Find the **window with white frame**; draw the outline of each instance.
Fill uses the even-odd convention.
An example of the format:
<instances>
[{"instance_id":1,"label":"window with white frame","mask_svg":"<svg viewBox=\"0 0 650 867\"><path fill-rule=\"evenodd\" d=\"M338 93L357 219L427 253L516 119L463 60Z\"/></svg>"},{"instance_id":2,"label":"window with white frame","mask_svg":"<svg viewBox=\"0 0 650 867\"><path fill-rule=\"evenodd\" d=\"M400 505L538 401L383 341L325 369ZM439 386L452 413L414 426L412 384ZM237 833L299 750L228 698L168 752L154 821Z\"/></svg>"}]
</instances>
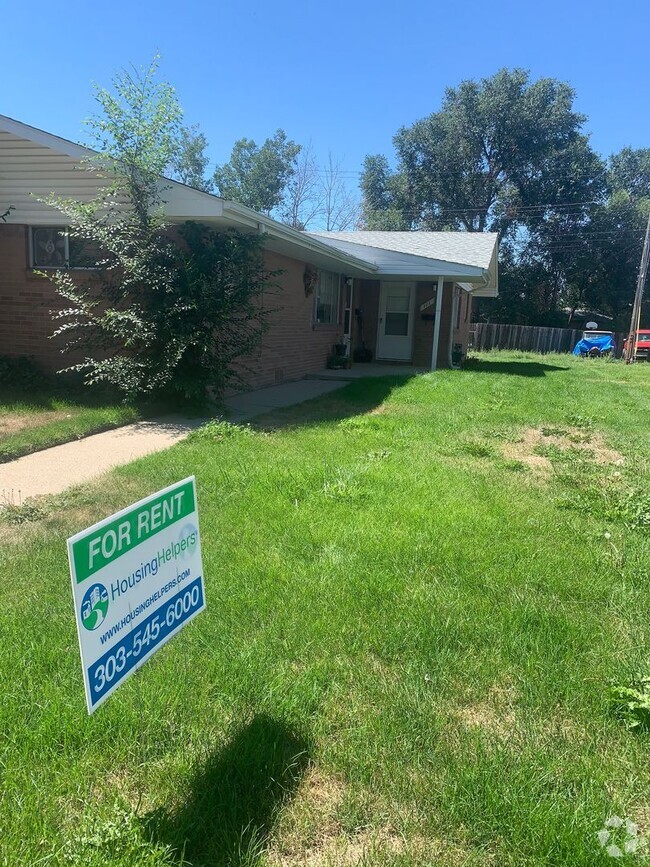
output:
<instances>
[{"instance_id":1,"label":"window with white frame","mask_svg":"<svg viewBox=\"0 0 650 867\"><path fill-rule=\"evenodd\" d=\"M340 275L336 273L320 270L319 274L315 305L316 310L315 317L316 324L338 324L339 314L339 303Z\"/></svg>"},{"instance_id":2,"label":"window with white frame","mask_svg":"<svg viewBox=\"0 0 650 867\"><path fill-rule=\"evenodd\" d=\"M79 269L96 268L100 255L97 250L93 250L93 245L80 239L71 237L66 227L39 226L31 228L30 240L31 266L38 269L63 268Z\"/></svg>"}]
</instances>

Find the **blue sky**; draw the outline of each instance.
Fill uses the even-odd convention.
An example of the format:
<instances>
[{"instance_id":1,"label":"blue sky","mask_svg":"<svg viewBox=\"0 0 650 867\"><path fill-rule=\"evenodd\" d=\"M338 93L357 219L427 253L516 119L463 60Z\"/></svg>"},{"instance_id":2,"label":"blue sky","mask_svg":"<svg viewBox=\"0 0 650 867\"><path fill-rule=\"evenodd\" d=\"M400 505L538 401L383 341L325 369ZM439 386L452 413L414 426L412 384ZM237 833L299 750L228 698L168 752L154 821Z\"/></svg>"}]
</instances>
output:
<instances>
[{"instance_id":1,"label":"blue sky","mask_svg":"<svg viewBox=\"0 0 650 867\"><path fill-rule=\"evenodd\" d=\"M260 142L280 126L299 143L310 141L321 160L330 152L342 162L352 184L367 152L392 155L392 137L400 126L407 125L439 108L445 87L467 78L487 77L503 66L528 68L533 78L548 76L568 81L577 91L576 107L585 114L593 146L604 155L626 146L650 147L650 128L647 36L650 26L650 2L638 0L569 0L534 3L508 0L456 3L431 0L376 0L372 2L253 0L246 1L110 0L106 3L0 0L3 30L0 112L75 141L83 140L82 120L93 112L92 81L106 86L115 72L131 62L146 65L157 50L162 54L161 75L175 86L189 123L198 123L209 139L212 162L227 160L234 139L246 136Z\"/></svg>"}]
</instances>

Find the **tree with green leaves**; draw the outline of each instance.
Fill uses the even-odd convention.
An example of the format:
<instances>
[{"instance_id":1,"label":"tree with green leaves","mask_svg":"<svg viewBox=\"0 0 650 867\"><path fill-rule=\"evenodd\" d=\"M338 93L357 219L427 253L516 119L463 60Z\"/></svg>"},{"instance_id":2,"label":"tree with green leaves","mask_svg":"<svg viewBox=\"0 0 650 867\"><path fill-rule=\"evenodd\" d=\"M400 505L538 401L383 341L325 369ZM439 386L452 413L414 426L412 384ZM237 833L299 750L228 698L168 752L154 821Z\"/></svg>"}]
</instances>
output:
<instances>
[{"instance_id":1,"label":"tree with green leaves","mask_svg":"<svg viewBox=\"0 0 650 867\"><path fill-rule=\"evenodd\" d=\"M157 80L157 57L148 68L127 70L113 79L113 91L98 87L96 97L101 111L87 122L97 153L86 161L85 169L105 180L94 199L86 202L52 196L46 201L67 215L71 240L84 245L93 263L93 273L83 282L66 270L46 273L68 305L55 315L60 323L56 333L67 337L66 348L85 352L84 360L66 369L83 372L87 384L107 382L130 396L163 393L202 400L209 387L219 392L234 375L231 362L252 350L265 327L266 313L259 300L274 278L263 266L260 236L244 236L234 232L220 234L204 226L192 224L171 228L164 219L163 202L169 185L162 176L178 157L182 144L181 109L171 85Z\"/></svg>"},{"instance_id":2,"label":"tree with green leaves","mask_svg":"<svg viewBox=\"0 0 650 867\"><path fill-rule=\"evenodd\" d=\"M647 220L650 209L650 148L637 149L625 148L617 154L611 156L607 165L607 196L593 211L588 224L583 229L583 259L580 279L573 281L571 306L589 306L612 315L616 329L624 330L628 328ZM646 301L644 316L650 312Z\"/></svg>"},{"instance_id":3,"label":"tree with green leaves","mask_svg":"<svg viewBox=\"0 0 650 867\"><path fill-rule=\"evenodd\" d=\"M406 197L405 176L401 173L391 171L388 159L381 155L370 155L365 158L360 183L362 195L362 220L367 230L403 231L409 229L413 222L409 215Z\"/></svg>"},{"instance_id":4,"label":"tree with green leaves","mask_svg":"<svg viewBox=\"0 0 650 867\"><path fill-rule=\"evenodd\" d=\"M361 182L367 223L380 227L384 220L391 227L398 221L407 228L506 232L535 222L540 214L557 206L592 200L602 188L598 160L581 130L585 117L573 110L574 90L567 84L550 78L531 82L527 71L503 69L488 79L463 81L457 88L447 88L441 109L397 133L394 140L398 159L397 172L391 172L384 157L367 157Z\"/></svg>"},{"instance_id":5,"label":"tree with green leaves","mask_svg":"<svg viewBox=\"0 0 650 867\"><path fill-rule=\"evenodd\" d=\"M205 192L211 192L214 185L212 179L207 176L207 169L209 160L205 153L208 144L206 136L199 129L197 124L192 126L181 128L177 150L173 158L171 166L172 178L182 183Z\"/></svg>"},{"instance_id":6,"label":"tree with green leaves","mask_svg":"<svg viewBox=\"0 0 650 867\"><path fill-rule=\"evenodd\" d=\"M283 130L279 129L272 138L267 138L260 147L253 140L244 138L234 143L229 162L215 168L214 181L219 195L237 202L267 215L281 206L286 188L296 172L296 159L301 150L300 146L288 138Z\"/></svg>"}]
</instances>

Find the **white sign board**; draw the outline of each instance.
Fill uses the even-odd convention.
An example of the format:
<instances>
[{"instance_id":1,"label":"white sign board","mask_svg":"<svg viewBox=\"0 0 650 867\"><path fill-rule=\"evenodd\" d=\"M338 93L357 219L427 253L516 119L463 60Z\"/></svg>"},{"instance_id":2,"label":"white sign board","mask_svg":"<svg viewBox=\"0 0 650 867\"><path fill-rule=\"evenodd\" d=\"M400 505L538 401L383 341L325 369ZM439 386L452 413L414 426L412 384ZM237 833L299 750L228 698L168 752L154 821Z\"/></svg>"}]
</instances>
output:
<instances>
[{"instance_id":1,"label":"white sign board","mask_svg":"<svg viewBox=\"0 0 650 867\"><path fill-rule=\"evenodd\" d=\"M420 305L420 312L424 311L435 304L436 300L435 296Z\"/></svg>"},{"instance_id":2,"label":"white sign board","mask_svg":"<svg viewBox=\"0 0 650 867\"><path fill-rule=\"evenodd\" d=\"M205 601L195 479L190 477L150 496L103 520L68 539L68 552L88 712L92 713L120 684L205 607Z\"/></svg>"}]
</instances>

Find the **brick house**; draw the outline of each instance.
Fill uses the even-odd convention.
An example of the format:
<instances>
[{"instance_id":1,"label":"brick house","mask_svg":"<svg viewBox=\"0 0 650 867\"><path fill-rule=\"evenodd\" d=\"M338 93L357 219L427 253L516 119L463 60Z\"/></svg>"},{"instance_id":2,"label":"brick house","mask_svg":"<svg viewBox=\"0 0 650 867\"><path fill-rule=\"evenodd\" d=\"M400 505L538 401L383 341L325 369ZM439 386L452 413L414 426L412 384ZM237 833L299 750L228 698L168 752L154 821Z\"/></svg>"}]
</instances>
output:
<instances>
[{"instance_id":1,"label":"brick house","mask_svg":"<svg viewBox=\"0 0 650 867\"><path fill-rule=\"evenodd\" d=\"M215 227L263 234L267 267L281 270L279 296L274 297L271 326L254 357L246 360L252 371L248 385L256 387L297 379L323 368L335 344L345 344L348 355L363 344L375 360L434 369L451 365L453 351L466 351L473 296L495 296L498 290L497 235L484 233L436 232L300 232L238 204L171 181L161 181L165 186L165 215L171 224L193 219ZM32 357L49 371L66 365L56 340L48 339L54 329L50 312L59 302L51 284L33 271L53 267L75 268L74 251L65 232L65 217L37 200L51 193L85 200L93 197L99 181L78 163L90 153L86 148L0 115L0 214L8 211L0 225L0 355Z\"/></svg>"}]
</instances>

